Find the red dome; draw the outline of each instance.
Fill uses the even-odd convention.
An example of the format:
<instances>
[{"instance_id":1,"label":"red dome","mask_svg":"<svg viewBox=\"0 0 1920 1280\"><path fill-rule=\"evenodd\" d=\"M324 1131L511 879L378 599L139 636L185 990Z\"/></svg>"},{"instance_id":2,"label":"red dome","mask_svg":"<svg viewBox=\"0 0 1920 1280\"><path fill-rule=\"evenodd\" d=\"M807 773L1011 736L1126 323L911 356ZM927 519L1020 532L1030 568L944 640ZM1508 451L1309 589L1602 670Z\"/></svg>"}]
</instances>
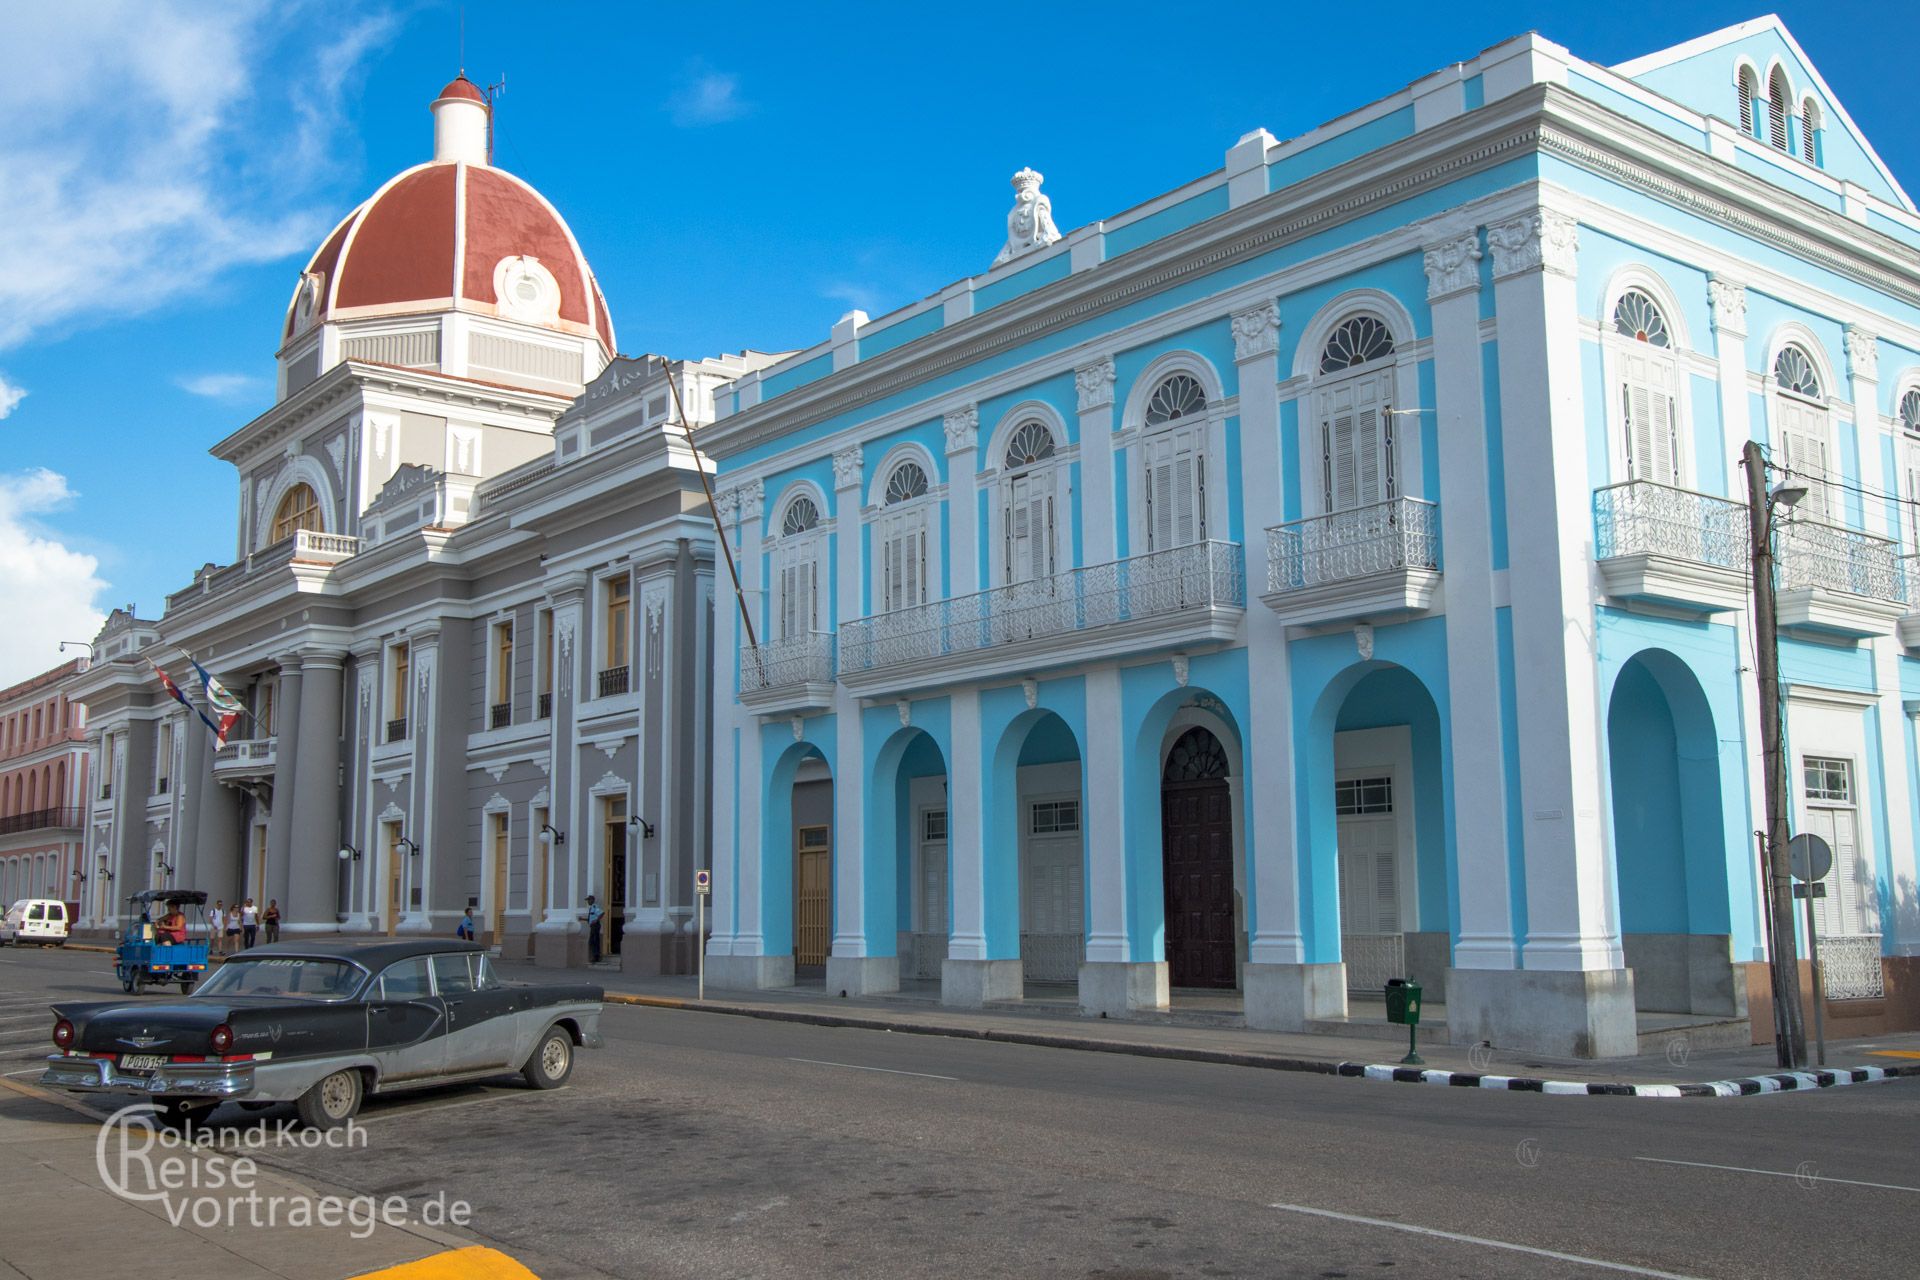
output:
<instances>
[{"instance_id":1,"label":"red dome","mask_svg":"<svg viewBox=\"0 0 1920 1280\"><path fill-rule=\"evenodd\" d=\"M483 92L462 74L442 88L436 100L445 100L451 98L467 99L485 105L489 105Z\"/></svg>"},{"instance_id":2,"label":"red dome","mask_svg":"<svg viewBox=\"0 0 1920 1280\"><path fill-rule=\"evenodd\" d=\"M309 262L289 311L284 332L290 338L307 318L302 307L305 277L316 278L312 322L367 316L460 310L500 315L579 336L597 336L610 359L615 351L612 327L602 295L571 232L556 210L530 186L502 170L479 164L440 161L417 166L392 179L334 230ZM520 299L503 303L496 293L496 274L508 259L533 259L550 277L558 296L537 296L532 313ZM459 78L442 95L465 97L471 83Z\"/></svg>"}]
</instances>

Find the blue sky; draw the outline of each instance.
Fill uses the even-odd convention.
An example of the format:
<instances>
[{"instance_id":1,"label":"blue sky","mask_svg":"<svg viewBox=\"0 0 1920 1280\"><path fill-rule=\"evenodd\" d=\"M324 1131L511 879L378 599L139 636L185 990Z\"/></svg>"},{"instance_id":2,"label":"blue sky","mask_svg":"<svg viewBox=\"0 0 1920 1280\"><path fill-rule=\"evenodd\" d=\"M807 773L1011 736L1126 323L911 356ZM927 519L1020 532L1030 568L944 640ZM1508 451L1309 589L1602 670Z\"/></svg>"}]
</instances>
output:
<instances>
[{"instance_id":1,"label":"blue sky","mask_svg":"<svg viewBox=\"0 0 1920 1280\"><path fill-rule=\"evenodd\" d=\"M686 356L811 344L852 306L877 315L987 266L1003 238L1009 174L1026 164L1041 170L1063 230L1115 213L1218 166L1225 148L1256 126L1287 138L1530 28L1599 63L1618 62L1760 14L1754 6L1149 4L730 6L720 10L581 3L472 3L465 6L465 67L476 80L508 79L498 113L496 161L542 188L569 220L608 295L622 350ZM430 153L429 99L460 65L460 5L443 0L408 3L22 2L0 15L0 507L0 685L54 663L53 641L90 635L103 609L130 602L148 617L205 562L233 558L235 481L205 450L270 404L274 344L294 275L326 229L382 179ZM1899 5L1784 6L1782 16L1901 181L1920 190L1920 135L1912 129L1911 61L1920 15Z\"/></svg>"}]
</instances>

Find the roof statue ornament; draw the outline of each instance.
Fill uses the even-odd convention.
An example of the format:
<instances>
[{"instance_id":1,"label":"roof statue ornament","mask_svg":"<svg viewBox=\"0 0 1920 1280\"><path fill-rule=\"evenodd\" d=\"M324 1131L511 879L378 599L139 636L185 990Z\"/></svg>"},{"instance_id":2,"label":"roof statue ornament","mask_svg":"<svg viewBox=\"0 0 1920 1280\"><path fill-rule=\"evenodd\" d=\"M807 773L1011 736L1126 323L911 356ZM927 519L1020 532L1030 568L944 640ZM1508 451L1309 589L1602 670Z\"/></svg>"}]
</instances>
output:
<instances>
[{"instance_id":1,"label":"roof statue ornament","mask_svg":"<svg viewBox=\"0 0 1920 1280\"><path fill-rule=\"evenodd\" d=\"M1040 190L1045 177L1039 172L1024 167L1010 179L1016 193L1015 204L1007 216L1008 240L993 262L996 267L1022 254L1053 244L1062 238L1052 218L1050 198Z\"/></svg>"}]
</instances>

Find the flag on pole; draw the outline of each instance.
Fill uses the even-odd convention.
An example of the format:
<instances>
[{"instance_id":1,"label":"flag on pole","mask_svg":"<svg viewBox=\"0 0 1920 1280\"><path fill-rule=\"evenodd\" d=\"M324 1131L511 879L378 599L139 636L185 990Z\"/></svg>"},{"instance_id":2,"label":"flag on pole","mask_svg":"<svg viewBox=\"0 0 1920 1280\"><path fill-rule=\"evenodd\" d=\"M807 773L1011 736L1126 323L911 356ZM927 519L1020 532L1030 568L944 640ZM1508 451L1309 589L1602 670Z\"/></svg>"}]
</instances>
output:
<instances>
[{"instance_id":1,"label":"flag on pole","mask_svg":"<svg viewBox=\"0 0 1920 1280\"><path fill-rule=\"evenodd\" d=\"M188 659L200 681L208 704L217 710L237 716L245 712L245 702L220 682L201 664L188 653Z\"/></svg>"},{"instance_id":2,"label":"flag on pole","mask_svg":"<svg viewBox=\"0 0 1920 1280\"><path fill-rule=\"evenodd\" d=\"M194 704L162 668L149 657L148 663L170 696L197 716L214 735L216 747L224 746L227 733L238 718L238 713L223 712L217 722Z\"/></svg>"}]
</instances>

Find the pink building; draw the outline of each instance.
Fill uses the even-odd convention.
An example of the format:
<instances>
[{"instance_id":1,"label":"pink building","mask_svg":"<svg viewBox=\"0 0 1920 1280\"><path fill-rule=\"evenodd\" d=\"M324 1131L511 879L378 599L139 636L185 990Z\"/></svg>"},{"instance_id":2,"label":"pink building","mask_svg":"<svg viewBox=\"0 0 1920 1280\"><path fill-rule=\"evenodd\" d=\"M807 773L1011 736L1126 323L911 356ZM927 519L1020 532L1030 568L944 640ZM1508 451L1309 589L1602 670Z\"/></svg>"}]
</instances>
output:
<instances>
[{"instance_id":1,"label":"pink building","mask_svg":"<svg viewBox=\"0 0 1920 1280\"><path fill-rule=\"evenodd\" d=\"M90 898L82 854L88 768L84 705L68 701L66 682L85 668L86 660L77 659L0 691L0 904L26 897L55 897L70 903L70 916L76 914L75 905Z\"/></svg>"}]
</instances>

